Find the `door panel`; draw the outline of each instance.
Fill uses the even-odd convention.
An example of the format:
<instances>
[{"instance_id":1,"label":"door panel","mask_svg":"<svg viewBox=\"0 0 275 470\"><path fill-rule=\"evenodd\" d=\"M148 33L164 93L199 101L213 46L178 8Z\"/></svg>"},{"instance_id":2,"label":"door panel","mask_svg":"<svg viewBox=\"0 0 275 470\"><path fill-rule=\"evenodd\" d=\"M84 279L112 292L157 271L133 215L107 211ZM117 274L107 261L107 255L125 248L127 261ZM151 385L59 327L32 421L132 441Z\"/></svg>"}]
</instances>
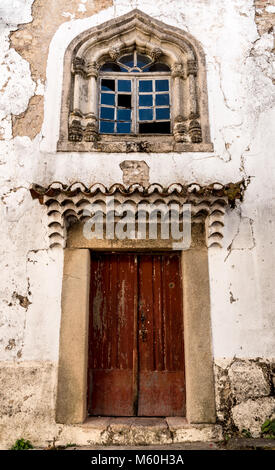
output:
<instances>
[{"instance_id":1,"label":"door panel","mask_svg":"<svg viewBox=\"0 0 275 470\"><path fill-rule=\"evenodd\" d=\"M90 305L91 303L89 354L89 393L88 410L91 415L131 416L134 412L135 389L136 383L136 369L133 361L136 330L135 324L136 318L136 303L137 265L133 256L125 254L115 255L98 255L94 254L91 258L91 270Z\"/></svg>"},{"instance_id":2,"label":"door panel","mask_svg":"<svg viewBox=\"0 0 275 470\"><path fill-rule=\"evenodd\" d=\"M141 255L139 261L139 346L139 383L138 416L183 416L185 412L184 362L183 326L180 260L178 253L170 255L159 255L155 256Z\"/></svg>"},{"instance_id":3,"label":"door panel","mask_svg":"<svg viewBox=\"0 0 275 470\"><path fill-rule=\"evenodd\" d=\"M184 416L185 410L184 354L183 343L182 287L181 282L180 256L173 253L164 255L126 254L92 254L91 261L90 321L89 332L88 410L90 415L113 416Z\"/></svg>"}]
</instances>

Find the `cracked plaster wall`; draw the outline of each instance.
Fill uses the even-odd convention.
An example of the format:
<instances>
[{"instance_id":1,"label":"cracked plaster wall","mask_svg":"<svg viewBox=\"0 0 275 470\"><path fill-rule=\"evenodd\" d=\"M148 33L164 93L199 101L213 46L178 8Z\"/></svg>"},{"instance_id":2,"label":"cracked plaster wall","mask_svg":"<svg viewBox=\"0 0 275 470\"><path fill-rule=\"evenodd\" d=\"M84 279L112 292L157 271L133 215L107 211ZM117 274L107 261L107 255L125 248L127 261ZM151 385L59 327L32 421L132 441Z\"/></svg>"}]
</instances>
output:
<instances>
[{"instance_id":1,"label":"cracked plaster wall","mask_svg":"<svg viewBox=\"0 0 275 470\"><path fill-rule=\"evenodd\" d=\"M57 361L58 351L63 254L61 250L48 248L46 210L30 197L29 188L33 182L46 185L57 179L67 184L82 180L88 187L99 180L107 185L122 181L122 172L118 164L125 160L144 160L150 168L150 181L167 185L173 182L189 183L195 181L201 184L236 181L245 178L249 182L243 203L226 213L224 248L209 251L213 352L216 363L238 357L246 360L261 357L264 362L274 358L274 315L275 295L273 286L274 268L275 209L274 204L274 117L274 1L232 0L170 1L171 8L167 9L167 1L81 0L44 2L40 0L1 0L0 11L0 203L1 218L0 233L1 245L0 328L0 360L17 362L32 361ZM201 42L206 55L210 126L214 152L193 154L134 154L96 155L65 153L56 153L61 95L63 58L66 47L75 36L86 29L128 12L135 7L162 21L190 32Z\"/></svg>"}]
</instances>

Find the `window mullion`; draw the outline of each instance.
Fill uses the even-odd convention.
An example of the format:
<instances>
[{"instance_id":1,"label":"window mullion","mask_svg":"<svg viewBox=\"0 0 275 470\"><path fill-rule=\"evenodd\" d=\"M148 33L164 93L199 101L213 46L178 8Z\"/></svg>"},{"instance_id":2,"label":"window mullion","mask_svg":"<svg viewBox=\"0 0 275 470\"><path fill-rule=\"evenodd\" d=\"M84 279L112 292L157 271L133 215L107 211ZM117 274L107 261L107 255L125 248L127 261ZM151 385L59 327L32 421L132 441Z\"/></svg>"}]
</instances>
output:
<instances>
[{"instance_id":1,"label":"window mullion","mask_svg":"<svg viewBox=\"0 0 275 470\"><path fill-rule=\"evenodd\" d=\"M138 128L137 130L138 124L138 114L137 116L138 110L138 89L137 82L138 84L138 79L139 78L135 77L133 79L133 94L132 98L133 108L133 118L132 116L133 122L133 131L136 135L138 132Z\"/></svg>"},{"instance_id":2,"label":"window mullion","mask_svg":"<svg viewBox=\"0 0 275 470\"><path fill-rule=\"evenodd\" d=\"M114 124L114 128L115 134L117 131L117 124L118 108L118 80L119 79L115 78L115 113L114 117L115 121Z\"/></svg>"}]
</instances>

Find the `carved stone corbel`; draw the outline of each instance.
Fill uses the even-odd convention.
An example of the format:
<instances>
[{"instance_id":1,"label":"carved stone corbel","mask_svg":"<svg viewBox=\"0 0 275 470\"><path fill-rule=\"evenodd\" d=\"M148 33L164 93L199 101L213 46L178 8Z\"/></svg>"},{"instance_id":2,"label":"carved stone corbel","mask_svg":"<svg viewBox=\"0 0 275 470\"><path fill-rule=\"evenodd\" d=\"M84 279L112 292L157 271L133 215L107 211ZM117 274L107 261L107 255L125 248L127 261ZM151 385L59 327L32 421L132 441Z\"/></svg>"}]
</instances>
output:
<instances>
[{"instance_id":1,"label":"carved stone corbel","mask_svg":"<svg viewBox=\"0 0 275 470\"><path fill-rule=\"evenodd\" d=\"M70 113L69 120L68 133L68 137L69 141L76 142L81 142L83 138L83 130L81 122L81 113L77 111L73 111L75 112Z\"/></svg>"},{"instance_id":2,"label":"carved stone corbel","mask_svg":"<svg viewBox=\"0 0 275 470\"><path fill-rule=\"evenodd\" d=\"M154 47L150 53L150 57L151 56L154 62L158 61L159 59L163 54L163 53L162 49L161 49L157 47L155 47L155 49Z\"/></svg>"},{"instance_id":3,"label":"carved stone corbel","mask_svg":"<svg viewBox=\"0 0 275 470\"><path fill-rule=\"evenodd\" d=\"M185 121L182 115L178 115L175 119L174 123L175 122L173 130L174 137L176 142L188 142L189 140L188 133L188 129L186 125Z\"/></svg>"},{"instance_id":4,"label":"carved stone corbel","mask_svg":"<svg viewBox=\"0 0 275 470\"><path fill-rule=\"evenodd\" d=\"M75 57L73 60L72 65L72 73L75 74L79 74L83 76L85 75L86 71L85 69L86 65L85 61L84 59L79 57Z\"/></svg>"},{"instance_id":5,"label":"carved stone corbel","mask_svg":"<svg viewBox=\"0 0 275 470\"><path fill-rule=\"evenodd\" d=\"M92 114L90 114L85 117L85 119L84 140L87 142L95 142L97 141L99 137L98 132L98 125L96 116Z\"/></svg>"},{"instance_id":6,"label":"carved stone corbel","mask_svg":"<svg viewBox=\"0 0 275 470\"><path fill-rule=\"evenodd\" d=\"M97 78L99 70L99 64L98 66L97 62L91 62L87 64L86 69L86 77L88 78L92 77Z\"/></svg>"},{"instance_id":7,"label":"carved stone corbel","mask_svg":"<svg viewBox=\"0 0 275 470\"><path fill-rule=\"evenodd\" d=\"M201 143L202 141L202 133L200 123L196 120L192 120L189 125L189 133L192 143Z\"/></svg>"},{"instance_id":8,"label":"carved stone corbel","mask_svg":"<svg viewBox=\"0 0 275 470\"><path fill-rule=\"evenodd\" d=\"M109 51L109 55L112 60L112 61L116 61L118 58L120 54L120 47L117 45L110 47Z\"/></svg>"},{"instance_id":9,"label":"carved stone corbel","mask_svg":"<svg viewBox=\"0 0 275 470\"><path fill-rule=\"evenodd\" d=\"M171 70L172 74L171 74L173 78L185 78L184 67L185 66L181 63L177 63L177 62L173 64L172 63Z\"/></svg>"},{"instance_id":10,"label":"carved stone corbel","mask_svg":"<svg viewBox=\"0 0 275 470\"><path fill-rule=\"evenodd\" d=\"M197 76L198 69L198 65L196 60L188 60L187 63L187 74L188 76L191 75Z\"/></svg>"}]
</instances>

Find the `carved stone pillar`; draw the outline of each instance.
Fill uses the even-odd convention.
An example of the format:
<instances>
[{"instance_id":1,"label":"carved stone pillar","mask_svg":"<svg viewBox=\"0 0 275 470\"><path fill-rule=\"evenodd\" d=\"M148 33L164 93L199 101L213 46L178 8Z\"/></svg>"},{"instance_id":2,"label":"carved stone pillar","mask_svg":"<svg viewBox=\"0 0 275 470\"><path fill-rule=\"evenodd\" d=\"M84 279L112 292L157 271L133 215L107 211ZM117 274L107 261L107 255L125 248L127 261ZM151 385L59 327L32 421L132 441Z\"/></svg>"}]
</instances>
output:
<instances>
[{"instance_id":1,"label":"carved stone pillar","mask_svg":"<svg viewBox=\"0 0 275 470\"><path fill-rule=\"evenodd\" d=\"M185 122L188 118L187 110L188 110L187 102L184 98L185 93L184 92L186 82L185 77L183 63L174 63L171 68L172 69L173 87L173 94L174 100L173 102L174 124L173 132L175 137L175 142L184 142L188 141L188 131L186 127Z\"/></svg>"},{"instance_id":2,"label":"carved stone pillar","mask_svg":"<svg viewBox=\"0 0 275 470\"><path fill-rule=\"evenodd\" d=\"M87 105L85 119L85 126L84 137L85 141L92 142L96 141L98 138L98 130L97 107L97 85L98 69L98 65L94 62L88 64L86 70L86 74L88 82Z\"/></svg>"}]
</instances>

